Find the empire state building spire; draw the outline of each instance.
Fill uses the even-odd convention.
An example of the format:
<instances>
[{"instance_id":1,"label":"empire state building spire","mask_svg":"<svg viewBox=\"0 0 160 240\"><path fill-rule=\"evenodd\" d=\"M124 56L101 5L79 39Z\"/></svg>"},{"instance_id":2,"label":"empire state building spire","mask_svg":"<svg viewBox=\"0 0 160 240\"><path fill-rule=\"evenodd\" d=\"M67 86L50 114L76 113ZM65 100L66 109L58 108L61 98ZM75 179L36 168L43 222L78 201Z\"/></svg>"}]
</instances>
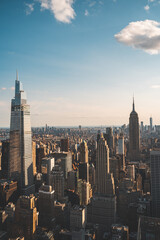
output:
<instances>
[{"instance_id":1,"label":"empire state building spire","mask_svg":"<svg viewBox=\"0 0 160 240\"><path fill-rule=\"evenodd\" d=\"M133 97L133 113L135 110L135 106L134 99L134 95Z\"/></svg>"}]
</instances>

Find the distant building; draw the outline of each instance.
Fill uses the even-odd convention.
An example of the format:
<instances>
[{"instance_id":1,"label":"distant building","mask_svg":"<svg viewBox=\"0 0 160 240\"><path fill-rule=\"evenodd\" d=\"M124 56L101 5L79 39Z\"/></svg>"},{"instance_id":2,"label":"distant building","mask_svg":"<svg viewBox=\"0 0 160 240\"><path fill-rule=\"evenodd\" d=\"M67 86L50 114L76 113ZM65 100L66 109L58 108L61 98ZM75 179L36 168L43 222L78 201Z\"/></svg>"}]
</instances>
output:
<instances>
[{"instance_id":1,"label":"distant building","mask_svg":"<svg viewBox=\"0 0 160 240\"><path fill-rule=\"evenodd\" d=\"M69 138L65 138L67 139L61 139L61 151L64 152L69 152Z\"/></svg>"},{"instance_id":2,"label":"distant building","mask_svg":"<svg viewBox=\"0 0 160 240\"><path fill-rule=\"evenodd\" d=\"M135 110L135 106L134 101L133 99L133 108L131 114L130 112L129 125L129 155L130 161L137 161L139 160L140 152L140 143L139 126L139 120L138 115Z\"/></svg>"}]
</instances>

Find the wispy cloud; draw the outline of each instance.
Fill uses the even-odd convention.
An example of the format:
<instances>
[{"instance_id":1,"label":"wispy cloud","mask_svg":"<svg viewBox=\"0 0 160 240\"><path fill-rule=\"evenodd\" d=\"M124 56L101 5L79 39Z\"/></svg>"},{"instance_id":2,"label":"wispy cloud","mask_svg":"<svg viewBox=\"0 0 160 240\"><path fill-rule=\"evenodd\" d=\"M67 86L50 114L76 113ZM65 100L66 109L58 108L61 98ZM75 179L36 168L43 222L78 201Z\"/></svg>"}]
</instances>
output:
<instances>
[{"instance_id":1,"label":"wispy cloud","mask_svg":"<svg viewBox=\"0 0 160 240\"><path fill-rule=\"evenodd\" d=\"M4 91L8 88L5 87L2 87L1 90Z\"/></svg>"},{"instance_id":2,"label":"wispy cloud","mask_svg":"<svg viewBox=\"0 0 160 240\"><path fill-rule=\"evenodd\" d=\"M152 55L155 54L159 54L160 52L160 23L153 20L144 20L146 21L142 21L132 22L118 33L116 34L115 35L116 40L128 46L130 46L137 49L141 49L146 52Z\"/></svg>"},{"instance_id":3,"label":"wispy cloud","mask_svg":"<svg viewBox=\"0 0 160 240\"><path fill-rule=\"evenodd\" d=\"M34 3L28 4L30 3L25 3L26 9L26 15L30 15L34 10Z\"/></svg>"},{"instance_id":4,"label":"wispy cloud","mask_svg":"<svg viewBox=\"0 0 160 240\"><path fill-rule=\"evenodd\" d=\"M96 1L92 1L89 5L91 7L93 7L96 3Z\"/></svg>"},{"instance_id":5,"label":"wispy cloud","mask_svg":"<svg viewBox=\"0 0 160 240\"><path fill-rule=\"evenodd\" d=\"M147 11L149 11L150 8L149 5L147 5L143 8Z\"/></svg>"},{"instance_id":6,"label":"wispy cloud","mask_svg":"<svg viewBox=\"0 0 160 240\"><path fill-rule=\"evenodd\" d=\"M160 85L152 85L151 88L156 89L160 88Z\"/></svg>"},{"instance_id":7,"label":"wispy cloud","mask_svg":"<svg viewBox=\"0 0 160 240\"><path fill-rule=\"evenodd\" d=\"M11 87L10 90L14 91L15 89L15 87Z\"/></svg>"},{"instance_id":8,"label":"wispy cloud","mask_svg":"<svg viewBox=\"0 0 160 240\"><path fill-rule=\"evenodd\" d=\"M88 9L87 11L86 9L84 15L87 16L89 15Z\"/></svg>"},{"instance_id":9,"label":"wispy cloud","mask_svg":"<svg viewBox=\"0 0 160 240\"><path fill-rule=\"evenodd\" d=\"M37 0L40 2L41 6L41 10L49 10L53 13L56 20L60 22L67 23L71 23L71 21L75 18L76 14L73 8L73 5L74 1L72 0Z\"/></svg>"}]
</instances>

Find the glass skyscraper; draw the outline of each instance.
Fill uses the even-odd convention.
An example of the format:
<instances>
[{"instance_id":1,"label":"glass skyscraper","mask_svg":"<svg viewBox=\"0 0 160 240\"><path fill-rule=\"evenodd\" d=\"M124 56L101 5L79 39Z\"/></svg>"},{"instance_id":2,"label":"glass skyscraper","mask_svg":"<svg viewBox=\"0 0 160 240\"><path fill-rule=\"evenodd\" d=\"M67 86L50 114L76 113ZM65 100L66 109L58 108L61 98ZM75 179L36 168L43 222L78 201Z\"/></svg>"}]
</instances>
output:
<instances>
[{"instance_id":1,"label":"glass skyscraper","mask_svg":"<svg viewBox=\"0 0 160 240\"><path fill-rule=\"evenodd\" d=\"M30 107L27 103L26 95L23 90L22 83L18 79L18 73L17 78L15 82L15 98L11 102L11 112L10 135L10 140L9 169L9 173L10 177L17 180L20 190L25 194L32 193L34 188L33 181L33 172L32 149L32 138L30 118Z\"/></svg>"}]
</instances>

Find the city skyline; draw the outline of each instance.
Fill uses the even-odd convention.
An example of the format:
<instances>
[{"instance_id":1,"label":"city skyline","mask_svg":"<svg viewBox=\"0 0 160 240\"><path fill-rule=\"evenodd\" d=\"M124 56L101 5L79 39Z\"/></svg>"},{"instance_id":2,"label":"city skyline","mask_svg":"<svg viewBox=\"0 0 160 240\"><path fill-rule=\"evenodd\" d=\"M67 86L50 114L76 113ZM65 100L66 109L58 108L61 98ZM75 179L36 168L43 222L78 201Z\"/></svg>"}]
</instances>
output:
<instances>
[{"instance_id":1,"label":"city skyline","mask_svg":"<svg viewBox=\"0 0 160 240\"><path fill-rule=\"evenodd\" d=\"M136 107L140 120L149 126L149 117L153 116L153 124L159 124L160 117L157 111L159 105L160 97L159 93L160 87L160 79L159 81L160 70L158 65L159 55L159 14L160 4L156 1L148 1L144 0L140 2L137 0L133 2L121 1L93 1L89 0L81 1L67 1L63 0L61 7L56 0L21 1L16 0L14 4L3 0L0 5L0 22L5 24L0 25L2 36L0 50L1 57L0 62L1 67L0 72L1 77L0 84L0 92L1 96L0 103L1 118L0 123L0 127L9 127L10 117L10 100L13 96L13 85L15 78L15 70L18 69L20 78L24 85L27 93L29 103L31 106L31 122L33 127L40 126L44 126L46 123L51 126L98 126L105 125L110 126L117 125L128 124L128 117L131 110L132 96L134 91ZM153 39L156 35L156 43L146 45L149 36ZM142 28L145 37L143 42L139 32ZM127 40L125 33L130 34L131 39ZM134 40L139 38L139 44ZM60 16L59 10L63 10ZM68 9L67 14L65 9Z\"/></svg>"}]
</instances>

